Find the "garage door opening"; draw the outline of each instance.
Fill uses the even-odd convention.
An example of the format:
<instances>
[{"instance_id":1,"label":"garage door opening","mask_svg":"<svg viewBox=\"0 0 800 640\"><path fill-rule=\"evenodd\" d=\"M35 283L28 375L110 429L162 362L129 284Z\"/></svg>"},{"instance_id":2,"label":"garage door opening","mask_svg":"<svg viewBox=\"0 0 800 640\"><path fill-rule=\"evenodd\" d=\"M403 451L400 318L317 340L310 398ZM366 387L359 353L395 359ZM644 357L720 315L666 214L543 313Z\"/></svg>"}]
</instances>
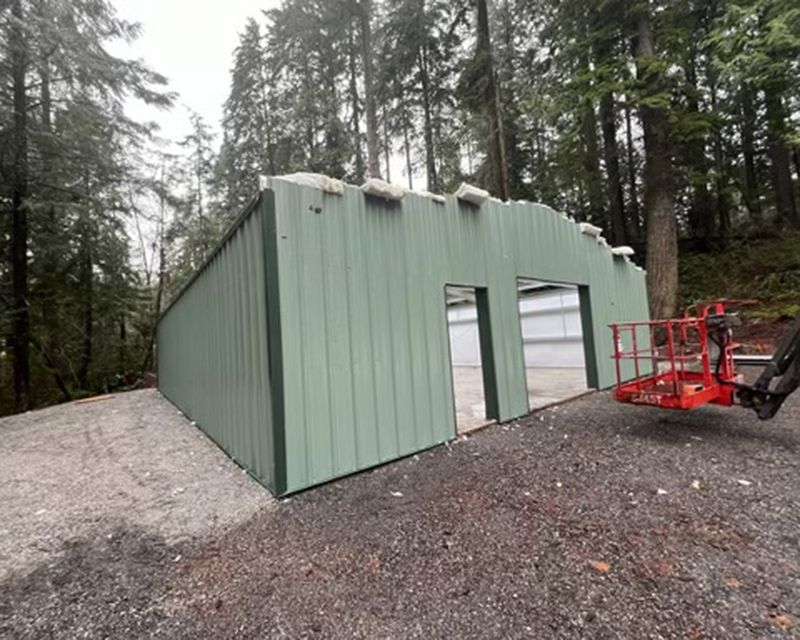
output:
<instances>
[{"instance_id":1,"label":"garage door opening","mask_svg":"<svg viewBox=\"0 0 800 640\"><path fill-rule=\"evenodd\" d=\"M529 409L533 410L580 395L588 390L581 318L581 306L578 287L556 283L520 278L518 282L518 303L528 394Z\"/></svg>"},{"instance_id":2,"label":"garage door opening","mask_svg":"<svg viewBox=\"0 0 800 640\"><path fill-rule=\"evenodd\" d=\"M493 371L490 353L490 329L488 315L488 301L486 289L481 288L447 285L445 291L454 404L457 432L462 434L492 423L496 414L493 399Z\"/></svg>"}]
</instances>

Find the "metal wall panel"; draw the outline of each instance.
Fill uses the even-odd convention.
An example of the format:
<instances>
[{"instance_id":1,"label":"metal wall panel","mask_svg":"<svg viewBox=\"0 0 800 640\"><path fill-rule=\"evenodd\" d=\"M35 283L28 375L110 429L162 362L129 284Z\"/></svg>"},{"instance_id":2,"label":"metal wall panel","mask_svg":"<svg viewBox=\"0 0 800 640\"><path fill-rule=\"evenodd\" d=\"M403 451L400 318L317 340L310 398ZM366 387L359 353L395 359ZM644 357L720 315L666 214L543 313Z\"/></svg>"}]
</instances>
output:
<instances>
[{"instance_id":1,"label":"metal wall panel","mask_svg":"<svg viewBox=\"0 0 800 640\"><path fill-rule=\"evenodd\" d=\"M249 207L215 253L164 313L158 324L158 382L160 391L194 421L222 448L261 482L277 492L275 480L275 454L268 340L266 261L265 255L267 232L264 208L257 201Z\"/></svg>"},{"instance_id":2,"label":"metal wall panel","mask_svg":"<svg viewBox=\"0 0 800 640\"><path fill-rule=\"evenodd\" d=\"M521 277L579 285L587 359L587 374L596 387L609 387L614 380L609 322L648 318L644 273L579 231L579 226L543 205L490 202L476 208L449 197L444 205L418 194L408 194L401 203L366 197L359 189L348 186L341 197L279 179L273 179L277 305L279 317L283 391L281 463L286 471L279 492L290 492L406 455L456 437L444 291L447 284L486 288L491 329L490 350L495 378L497 418L504 421L528 413L528 403L517 301L517 279Z\"/></svg>"}]
</instances>

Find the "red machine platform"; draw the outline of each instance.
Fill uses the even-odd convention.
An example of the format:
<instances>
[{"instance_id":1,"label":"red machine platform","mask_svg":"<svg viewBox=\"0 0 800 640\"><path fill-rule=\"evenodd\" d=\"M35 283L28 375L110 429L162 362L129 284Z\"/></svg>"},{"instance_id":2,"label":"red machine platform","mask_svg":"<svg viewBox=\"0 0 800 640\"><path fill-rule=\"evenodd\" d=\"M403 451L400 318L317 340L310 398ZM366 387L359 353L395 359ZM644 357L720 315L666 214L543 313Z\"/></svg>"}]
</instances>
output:
<instances>
[{"instance_id":1,"label":"red machine platform","mask_svg":"<svg viewBox=\"0 0 800 640\"><path fill-rule=\"evenodd\" d=\"M612 324L617 383L613 394L617 401L686 410L708 403L730 406L734 404L737 386L742 381L735 371L733 353L737 345L731 340L731 331L723 302L696 305L696 316L690 316L688 311L684 318L659 321L646 321ZM725 333L727 340L716 339L720 332ZM631 362L632 366L625 367L624 362Z\"/></svg>"}]
</instances>

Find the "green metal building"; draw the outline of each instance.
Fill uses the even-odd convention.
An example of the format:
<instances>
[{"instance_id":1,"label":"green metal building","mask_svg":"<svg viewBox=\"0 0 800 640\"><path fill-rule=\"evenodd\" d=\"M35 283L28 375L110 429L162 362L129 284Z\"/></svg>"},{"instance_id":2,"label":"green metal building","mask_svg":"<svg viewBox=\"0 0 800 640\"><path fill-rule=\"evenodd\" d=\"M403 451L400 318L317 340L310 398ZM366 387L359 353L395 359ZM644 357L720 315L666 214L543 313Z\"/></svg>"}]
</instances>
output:
<instances>
[{"instance_id":1,"label":"green metal building","mask_svg":"<svg viewBox=\"0 0 800 640\"><path fill-rule=\"evenodd\" d=\"M237 220L210 258L164 312L158 326L158 382L160 391L233 458L276 495L284 495L437 445L456 437L444 289L448 284L476 287L487 416L504 422L529 412L517 300L517 278L529 278L578 285L588 386L605 389L615 382L609 322L647 319L648 313L644 272L572 220L540 204L488 200L478 207L450 195L445 199L410 192L397 202L367 195L358 187L346 186L339 194L273 177Z\"/></svg>"}]
</instances>

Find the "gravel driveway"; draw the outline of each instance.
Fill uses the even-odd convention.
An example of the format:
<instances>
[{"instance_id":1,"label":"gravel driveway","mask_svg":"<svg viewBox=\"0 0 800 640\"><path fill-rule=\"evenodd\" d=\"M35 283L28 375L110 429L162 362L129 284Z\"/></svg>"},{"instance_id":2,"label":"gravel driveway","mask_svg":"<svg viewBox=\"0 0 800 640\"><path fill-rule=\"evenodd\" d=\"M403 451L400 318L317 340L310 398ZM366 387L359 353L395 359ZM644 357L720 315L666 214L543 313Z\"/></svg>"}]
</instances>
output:
<instances>
[{"instance_id":1,"label":"gravel driveway","mask_svg":"<svg viewBox=\"0 0 800 640\"><path fill-rule=\"evenodd\" d=\"M800 611L800 404L795 398L773 422L761 423L742 409L709 408L686 414L618 405L602 392L512 423L491 427L452 444L276 502L231 463L153 391L142 391L91 404L63 406L0 421L0 502L4 506L0 550L0 637L329 638L792 638Z\"/></svg>"}]
</instances>

